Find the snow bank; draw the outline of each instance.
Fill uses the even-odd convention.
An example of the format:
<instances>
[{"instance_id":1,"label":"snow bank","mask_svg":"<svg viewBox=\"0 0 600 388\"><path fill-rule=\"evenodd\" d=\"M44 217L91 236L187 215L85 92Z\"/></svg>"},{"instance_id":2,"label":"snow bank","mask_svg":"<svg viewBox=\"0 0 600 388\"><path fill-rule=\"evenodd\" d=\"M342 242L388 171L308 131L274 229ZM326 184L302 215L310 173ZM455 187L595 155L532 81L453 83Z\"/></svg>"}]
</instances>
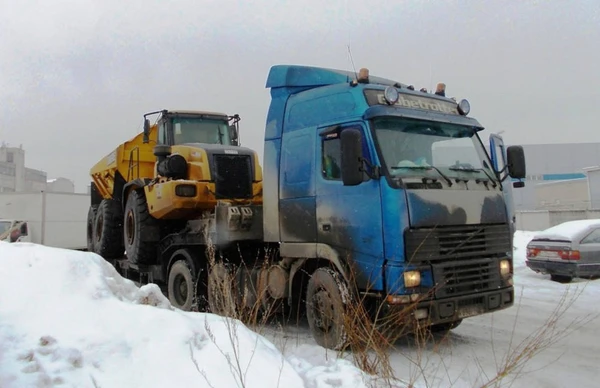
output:
<instances>
[{"instance_id":1,"label":"snow bank","mask_svg":"<svg viewBox=\"0 0 600 388\"><path fill-rule=\"evenodd\" d=\"M542 238L561 239L572 240L577 234L586 229L590 227L600 225L600 219L588 219L584 220L578 220L565 222L542 231L535 234L534 238Z\"/></svg>"},{"instance_id":2,"label":"snow bank","mask_svg":"<svg viewBox=\"0 0 600 388\"><path fill-rule=\"evenodd\" d=\"M210 314L188 313L173 308L155 284L139 288L132 282L121 277L111 265L95 254L65 250L24 243L12 244L0 242L0 387L41 387L57 385L84 387L238 387L242 378L246 387L362 387L364 374L345 360L333 360L317 366L297 356L287 358L270 342L238 322Z\"/></svg>"}]
</instances>

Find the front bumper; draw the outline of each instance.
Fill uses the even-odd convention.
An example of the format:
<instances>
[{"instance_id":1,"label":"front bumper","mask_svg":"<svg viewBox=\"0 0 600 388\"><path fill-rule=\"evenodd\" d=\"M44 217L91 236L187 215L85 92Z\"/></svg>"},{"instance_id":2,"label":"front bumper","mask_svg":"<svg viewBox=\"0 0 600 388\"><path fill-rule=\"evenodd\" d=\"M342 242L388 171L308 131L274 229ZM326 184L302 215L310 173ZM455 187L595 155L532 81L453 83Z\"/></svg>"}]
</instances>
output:
<instances>
[{"instance_id":1,"label":"front bumper","mask_svg":"<svg viewBox=\"0 0 600 388\"><path fill-rule=\"evenodd\" d=\"M513 305L514 301L514 288L511 286L501 289L479 293L441 299L436 299L420 302L415 305L391 305L386 303L386 314L390 317L397 316L406 321L407 325L401 325L405 328L424 327L432 325L454 322L470 317L505 309ZM427 317L422 318L423 310L427 311Z\"/></svg>"},{"instance_id":2,"label":"front bumper","mask_svg":"<svg viewBox=\"0 0 600 388\"><path fill-rule=\"evenodd\" d=\"M527 260L526 263L527 267L538 273L553 275L560 275L574 277L583 277L600 276L600 264L588 264L572 262L557 262L551 261Z\"/></svg>"}]
</instances>

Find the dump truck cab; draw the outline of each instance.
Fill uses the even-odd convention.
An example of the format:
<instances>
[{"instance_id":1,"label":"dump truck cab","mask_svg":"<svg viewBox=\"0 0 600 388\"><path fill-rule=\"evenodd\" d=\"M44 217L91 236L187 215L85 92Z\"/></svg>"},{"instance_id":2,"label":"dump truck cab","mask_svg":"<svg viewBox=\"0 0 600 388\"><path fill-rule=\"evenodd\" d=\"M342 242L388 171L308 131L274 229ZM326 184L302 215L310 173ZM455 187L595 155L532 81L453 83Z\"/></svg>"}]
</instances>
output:
<instances>
[{"instance_id":1,"label":"dump truck cab","mask_svg":"<svg viewBox=\"0 0 600 388\"><path fill-rule=\"evenodd\" d=\"M148 116L159 113L161 114L157 122L157 144L173 146L192 143L217 144L234 146L238 146L239 124L240 119L239 115L228 116L222 113L214 112L192 111L181 110L177 111L162 110L145 114L144 119L145 132L149 141L150 131L150 122Z\"/></svg>"}]
</instances>

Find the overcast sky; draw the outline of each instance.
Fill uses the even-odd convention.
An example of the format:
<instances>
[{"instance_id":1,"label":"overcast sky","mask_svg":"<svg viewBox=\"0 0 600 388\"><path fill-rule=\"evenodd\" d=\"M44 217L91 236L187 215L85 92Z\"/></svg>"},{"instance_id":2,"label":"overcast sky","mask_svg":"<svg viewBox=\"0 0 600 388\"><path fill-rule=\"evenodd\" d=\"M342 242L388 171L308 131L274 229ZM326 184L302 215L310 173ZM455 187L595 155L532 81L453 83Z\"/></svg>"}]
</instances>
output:
<instances>
[{"instance_id":1,"label":"overcast sky","mask_svg":"<svg viewBox=\"0 0 600 388\"><path fill-rule=\"evenodd\" d=\"M25 148L27 167L43 169L51 177L63 176L74 180L78 191L86 190L90 167L120 144L142 130L142 114L162 108L212 110L241 114L242 144L257 150L262 157L262 138L269 97L265 82L270 66L277 64L300 64L351 69L348 51L349 44L356 67L368 67L371 73L428 89L440 81L447 83L447 94L471 101L471 114L485 126L484 137L493 132L505 131L502 135L509 144L576 142L600 142L600 1L442 1L384 1L346 0L274 1L184 0L176 1L56 0L52 1L0 0L0 141Z\"/></svg>"}]
</instances>

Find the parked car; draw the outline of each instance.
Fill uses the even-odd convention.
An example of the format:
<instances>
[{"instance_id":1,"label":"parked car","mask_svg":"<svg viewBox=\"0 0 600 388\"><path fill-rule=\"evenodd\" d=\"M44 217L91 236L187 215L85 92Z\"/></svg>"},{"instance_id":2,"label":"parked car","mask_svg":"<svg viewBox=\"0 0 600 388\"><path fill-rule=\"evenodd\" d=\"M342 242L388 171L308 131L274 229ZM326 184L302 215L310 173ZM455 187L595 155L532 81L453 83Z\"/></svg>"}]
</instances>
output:
<instances>
[{"instance_id":1,"label":"parked car","mask_svg":"<svg viewBox=\"0 0 600 388\"><path fill-rule=\"evenodd\" d=\"M570 282L574 277L591 278L600 276L600 219L590 219L565 222L545 230L535 235L527 246L527 254L526 265L535 272L550 275L552 280L565 283Z\"/></svg>"}]
</instances>

